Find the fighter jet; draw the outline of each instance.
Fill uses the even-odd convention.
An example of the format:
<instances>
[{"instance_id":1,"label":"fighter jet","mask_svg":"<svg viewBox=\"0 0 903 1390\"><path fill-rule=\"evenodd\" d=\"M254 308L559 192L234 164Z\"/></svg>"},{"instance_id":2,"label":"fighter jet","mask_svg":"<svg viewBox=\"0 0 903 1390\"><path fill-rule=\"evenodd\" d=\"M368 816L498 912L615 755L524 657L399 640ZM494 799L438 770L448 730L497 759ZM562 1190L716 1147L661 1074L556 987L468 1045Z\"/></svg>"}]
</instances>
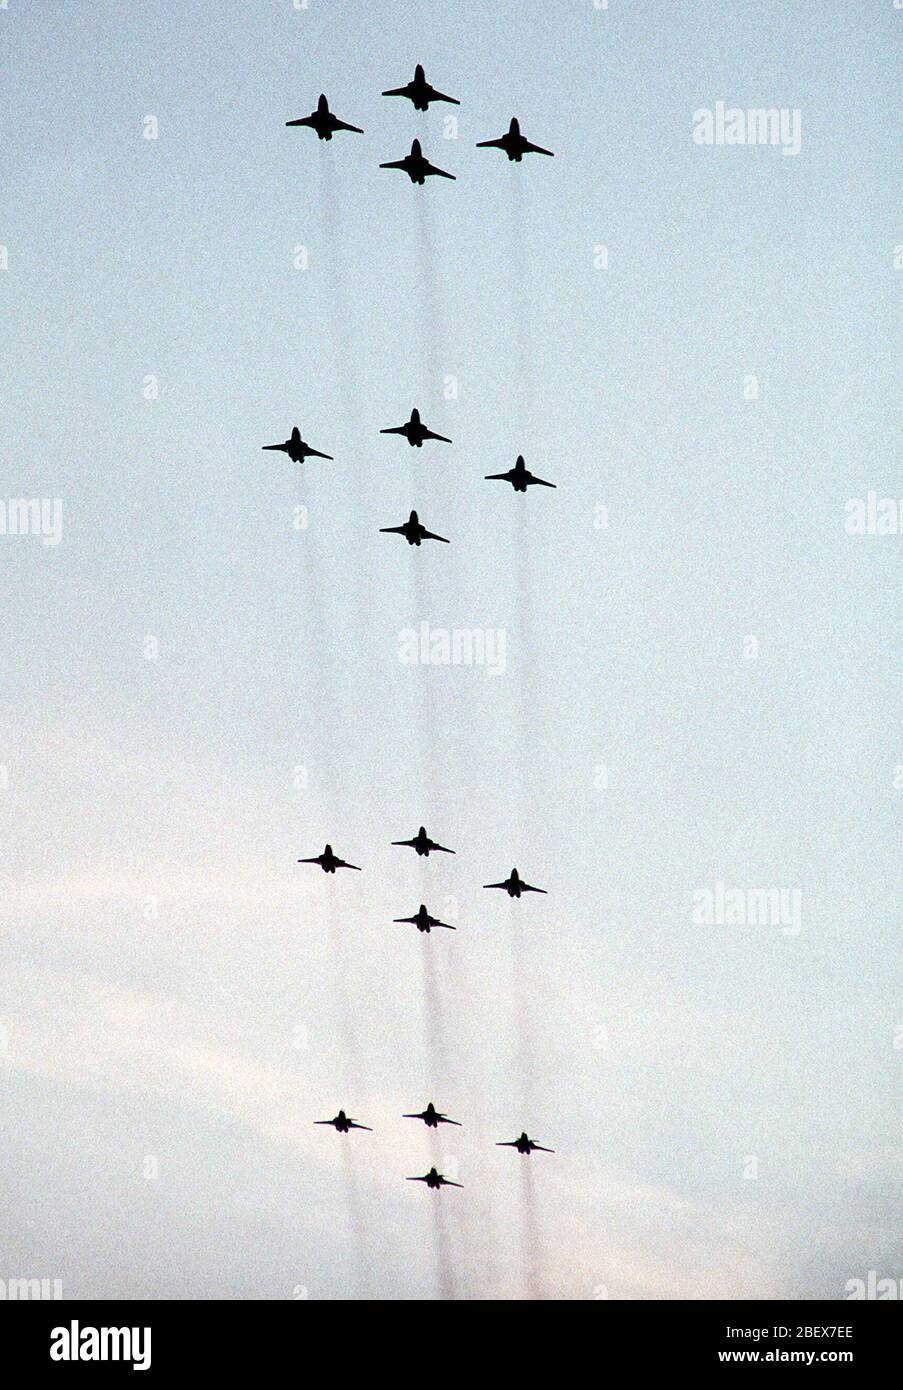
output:
<instances>
[{"instance_id":1,"label":"fighter jet","mask_svg":"<svg viewBox=\"0 0 903 1390\"><path fill-rule=\"evenodd\" d=\"M427 177L432 176L440 176L447 179L455 180L456 176L440 169L423 156L420 141L414 138L409 155L398 161L381 163L379 167L386 169L398 169L407 173L412 183L424 185Z\"/></svg>"},{"instance_id":2,"label":"fighter jet","mask_svg":"<svg viewBox=\"0 0 903 1390\"><path fill-rule=\"evenodd\" d=\"M429 933L433 927L442 927L453 930L457 929L433 917L429 913L425 905L421 904L416 914L410 917L399 919L393 919L394 922L415 925L419 931Z\"/></svg>"},{"instance_id":3,"label":"fighter jet","mask_svg":"<svg viewBox=\"0 0 903 1390\"><path fill-rule=\"evenodd\" d=\"M541 485L555 489L556 485L533 475L526 467L523 456L518 455L514 468L506 472L494 475L485 475L486 480L502 480L510 482L516 492L526 492L529 485Z\"/></svg>"},{"instance_id":4,"label":"fighter jet","mask_svg":"<svg viewBox=\"0 0 903 1390\"><path fill-rule=\"evenodd\" d=\"M409 1177L405 1180L424 1182L429 1188L437 1190L444 1185L456 1186L460 1188L464 1185L452 1181L439 1174L436 1168L432 1167L427 1174L415 1177Z\"/></svg>"},{"instance_id":5,"label":"fighter jet","mask_svg":"<svg viewBox=\"0 0 903 1390\"><path fill-rule=\"evenodd\" d=\"M428 857L431 851L439 851L454 854L455 852L433 841L427 836L425 829L422 825L413 839L391 843L395 846L412 847L420 857Z\"/></svg>"},{"instance_id":6,"label":"fighter jet","mask_svg":"<svg viewBox=\"0 0 903 1390\"><path fill-rule=\"evenodd\" d=\"M511 898L519 898L523 892L533 892L546 894L547 890L534 887L526 883L519 877L517 869L513 868L510 876L506 881L484 885L484 888L491 888L504 889Z\"/></svg>"},{"instance_id":7,"label":"fighter jet","mask_svg":"<svg viewBox=\"0 0 903 1390\"><path fill-rule=\"evenodd\" d=\"M477 147L485 147L500 148L507 154L509 161L520 162L525 153L534 152L553 157L553 152L528 141L521 134L518 120L515 116L511 121L509 128L505 135L497 139L477 142Z\"/></svg>"},{"instance_id":8,"label":"fighter jet","mask_svg":"<svg viewBox=\"0 0 903 1390\"><path fill-rule=\"evenodd\" d=\"M438 1128L439 1123L445 1123L461 1127L460 1123L452 1120L442 1113L437 1112L431 1101L424 1112L407 1114L402 1117L407 1118L417 1118L422 1120L428 1128Z\"/></svg>"},{"instance_id":9,"label":"fighter jet","mask_svg":"<svg viewBox=\"0 0 903 1390\"><path fill-rule=\"evenodd\" d=\"M358 133L365 133L361 129L339 119L330 111L326 96L321 94L319 98L317 109L307 117L286 122L286 127L309 127L315 130L320 140L331 140L335 132L343 130Z\"/></svg>"},{"instance_id":10,"label":"fighter jet","mask_svg":"<svg viewBox=\"0 0 903 1390\"><path fill-rule=\"evenodd\" d=\"M379 431L384 434L398 434L404 436L411 447L422 447L425 440L435 440L452 443L452 440L432 431L422 423L419 411L416 407L412 410L410 419L404 425L397 427L389 427Z\"/></svg>"},{"instance_id":11,"label":"fighter jet","mask_svg":"<svg viewBox=\"0 0 903 1390\"><path fill-rule=\"evenodd\" d=\"M386 90L381 95L405 97L412 102L416 110L427 111L431 102L443 102L459 105L459 101L438 91L426 80L423 66L419 64L415 67L415 72L413 80L404 86L399 88Z\"/></svg>"},{"instance_id":12,"label":"fighter jet","mask_svg":"<svg viewBox=\"0 0 903 1390\"><path fill-rule=\"evenodd\" d=\"M337 1115L332 1119L313 1122L318 1125L331 1125L340 1133L347 1133L352 1129L366 1130L372 1132L371 1127L366 1126L347 1116L344 1110L340 1110Z\"/></svg>"},{"instance_id":13,"label":"fighter jet","mask_svg":"<svg viewBox=\"0 0 903 1390\"><path fill-rule=\"evenodd\" d=\"M296 862L318 864L327 874L334 874L337 868L345 868L360 871L360 866L353 865L336 857L332 849L331 845L327 844L322 854L314 857L300 859Z\"/></svg>"},{"instance_id":14,"label":"fighter jet","mask_svg":"<svg viewBox=\"0 0 903 1390\"><path fill-rule=\"evenodd\" d=\"M314 449L301 439L299 429L295 425L289 439L282 443L261 447L265 451L278 451L285 452L293 463L303 464L307 457L317 457L330 460L334 457Z\"/></svg>"},{"instance_id":15,"label":"fighter jet","mask_svg":"<svg viewBox=\"0 0 903 1390\"><path fill-rule=\"evenodd\" d=\"M540 1145L528 1137L526 1133L522 1132L518 1139L511 1141L503 1141L495 1145L503 1147L507 1146L515 1147L520 1154L527 1155L534 1151L538 1151L554 1153L555 1151Z\"/></svg>"},{"instance_id":16,"label":"fighter jet","mask_svg":"<svg viewBox=\"0 0 903 1390\"><path fill-rule=\"evenodd\" d=\"M445 543L450 543L447 539L425 529L420 523L416 511L412 510L408 521L402 525L394 527L379 528L381 533L395 533L403 535L410 545L419 547L423 539L431 539Z\"/></svg>"}]
</instances>

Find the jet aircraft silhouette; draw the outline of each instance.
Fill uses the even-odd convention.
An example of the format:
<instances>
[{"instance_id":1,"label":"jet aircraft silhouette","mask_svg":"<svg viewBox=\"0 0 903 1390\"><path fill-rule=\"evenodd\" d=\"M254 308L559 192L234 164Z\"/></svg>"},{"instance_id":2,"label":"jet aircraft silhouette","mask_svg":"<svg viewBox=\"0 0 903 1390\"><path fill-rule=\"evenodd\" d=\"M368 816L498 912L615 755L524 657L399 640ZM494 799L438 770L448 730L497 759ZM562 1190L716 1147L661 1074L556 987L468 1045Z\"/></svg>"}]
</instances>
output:
<instances>
[{"instance_id":1,"label":"jet aircraft silhouette","mask_svg":"<svg viewBox=\"0 0 903 1390\"><path fill-rule=\"evenodd\" d=\"M428 1128L438 1128L439 1123L445 1123L461 1127L460 1123L452 1120L442 1113L437 1112L431 1101L424 1112L407 1114L402 1117L407 1118L417 1118L422 1120Z\"/></svg>"},{"instance_id":2,"label":"jet aircraft silhouette","mask_svg":"<svg viewBox=\"0 0 903 1390\"><path fill-rule=\"evenodd\" d=\"M336 857L332 849L331 845L327 844L322 854L314 857L299 859L297 863L311 863L318 864L327 874L334 874L337 868L345 868L360 871L360 866L353 865Z\"/></svg>"},{"instance_id":3,"label":"jet aircraft silhouette","mask_svg":"<svg viewBox=\"0 0 903 1390\"><path fill-rule=\"evenodd\" d=\"M453 930L457 929L433 917L429 913L425 905L421 904L416 914L410 917L399 919L392 919L397 923L411 924L416 926L419 931L429 933L433 927L442 927Z\"/></svg>"},{"instance_id":4,"label":"jet aircraft silhouette","mask_svg":"<svg viewBox=\"0 0 903 1390\"><path fill-rule=\"evenodd\" d=\"M352 1129L357 1129L366 1130L372 1132L371 1127L366 1126L347 1116L344 1110L340 1110L334 1119L313 1122L318 1125L332 1125L339 1133L347 1133Z\"/></svg>"},{"instance_id":5,"label":"jet aircraft silhouette","mask_svg":"<svg viewBox=\"0 0 903 1390\"><path fill-rule=\"evenodd\" d=\"M533 475L526 467L523 456L518 455L514 469L495 475L485 475L486 480L502 480L510 482L515 491L525 493L530 485L541 485L555 489L556 485Z\"/></svg>"},{"instance_id":6,"label":"jet aircraft silhouette","mask_svg":"<svg viewBox=\"0 0 903 1390\"><path fill-rule=\"evenodd\" d=\"M533 892L546 894L547 890L534 887L523 881L519 876L517 869L513 868L510 876L506 881L484 885L484 888L491 888L504 889L511 898L519 898L523 892Z\"/></svg>"},{"instance_id":7,"label":"jet aircraft silhouette","mask_svg":"<svg viewBox=\"0 0 903 1390\"><path fill-rule=\"evenodd\" d=\"M426 833L425 829L422 825L413 839L391 843L395 846L412 847L420 857L428 857L431 852L439 851L454 854L455 852L431 840Z\"/></svg>"},{"instance_id":8,"label":"jet aircraft silhouette","mask_svg":"<svg viewBox=\"0 0 903 1390\"><path fill-rule=\"evenodd\" d=\"M439 1173L435 1167L432 1167L427 1174L415 1177L409 1177L405 1180L424 1182L431 1189L437 1190L444 1185L449 1185L461 1188L463 1184L451 1181Z\"/></svg>"},{"instance_id":9,"label":"jet aircraft silhouette","mask_svg":"<svg viewBox=\"0 0 903 1390\"><path fill-rule=\"evenodd\" d=\"M422 423L419 411L416 407L412 411L410 419L403 426L381 429L379 433L388 434L398 434L404 436L411 447L422 447L424 441L429 439L452 443L452 440L432 431Z\"/></svg>"},{"instance_id":10,"label":"jet aircraft silhouette","mask_svg":"<svg viewBox=\"0 0 903 1390\"><path fill-rule=\"evenodd\" d=\"M450 543L447 539L425 529L420 523L416 511L412 510L408 521L402 525L394 527L379 528L381 533L395 533L403 535L410 545L420 546L423 539L431 539L445 543Z\"/></svg>"},{"instance_id":11,"label":"jet aircraft silhouette","mask_svg":"<svg viewBox=\"0 0 903 1390\"><path fill-rule=\"evenodd\" d=\"M316 110L307 117L285 122L287 127L309 127L316 131L319 139L329 141L335 132L343 130L358 133L365 133L361 129L339 119L330 111L326 96L321 93Z\"/></svg>"},{"instance_id":12,"label":"jet aircraft silhouette","mask_svg":"<svg viewBox=\"0 0 903 1390\"><path fill-rule=\"evenodd\" d=\"M261 447L265 451L278 451L285 452L293 463L303 464L307 457L317 457L332 460L333 457L314 449L301 439L299 429L295 425L289 439L282 443Z\"/></svg>"},{"instance_id":13,"label":"jet aircraft silhouette","mask_svg":"<svg viewBox=\"0 0 903 1390\"><path fill-rule=\"evenodd\" d=\"M507 1146L515 1147L520 1154L527 1155L534 1151L539 1151L553 1153L556 1151L543 1147L527 1136L526 1132L523 1132L515 1141L503 1141L495 1145L503 1147Z\"/></svg>"},{"instance_id":14,"label":"jet aircraft silhouette","mask_svg":"<svg viewBox=\"0 0 903 1390\"><path fill-rule=\"evenodd\" d=\"M396 96L408 98L417 110L426 112L431 102L443 102L459 105L459 101L438 91L426 80L423 66L419 64L415 67L415 74L413 80L402 87L383 91L382 96Z\"/></svg>"},{"instance_id":15,"label":"jet aircraft silhouette","mask_svg":"<svg viewBox=\"0 0 903 1390\"><path fill-rule=\"evenodd\" d=\"M476 147L485 147L500 148L507 154L509 161L520 162L525 153L534 152L553 157L553 152L530 142L525 139L521 133L518 120L515 116L511 121L508 131L501 138L478 142Z\"/></svg>"},{"instance_id":16,"label":"jet aircraft silhouette","mask_svg":"<svg viewBox=\"0 0 903 1390\"><path fill-rule=\"evenodd\" d=\"M442 170L431 163L422 153L420 141L414 138L409 155L398 161L381 163L379 167L386 169L398 169L404 171L415 184L424 185L427 177L432 176L440 176L447 179L455 180L456 176Z\"/></svg>"}]
</instances>

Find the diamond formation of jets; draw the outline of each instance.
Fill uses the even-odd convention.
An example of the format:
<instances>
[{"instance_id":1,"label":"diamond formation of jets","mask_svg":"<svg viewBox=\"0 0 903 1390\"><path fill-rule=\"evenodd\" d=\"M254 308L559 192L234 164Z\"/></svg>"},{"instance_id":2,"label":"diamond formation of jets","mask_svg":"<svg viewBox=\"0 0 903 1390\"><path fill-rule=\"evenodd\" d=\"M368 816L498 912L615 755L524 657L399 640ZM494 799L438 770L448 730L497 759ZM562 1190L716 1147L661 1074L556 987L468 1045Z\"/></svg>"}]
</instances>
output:
<instances>
[{"instance_id":1,"label":"diamond formation of jets","mask_svg":"<svg viewBox=\"0 0 903 1390\"><path fill-rule=\"evenodd\" d=\"M299 859L297 863L307 863L318 864L327 874L334 874L338 868L342 868L360 871L360 867L347 862L337 857L334 853L331 845L326 844L323 853L317 856Z\"/></svg>"},{"instance_id":2,"label":"diamond formation of jets","mask_svg":"<svg viewBox=\"0 0 903 1390\"><path fill-rule=\"evenodd\" d=\"M519 898L523 892L530 892L546 894L547 890L532 886L521 879L515 866L507 880L501 882L482 885L486 888L505 890L511 898Z\"/></svg>"},{"instance_id":3,"label":"diamond formation of jets","mask_svg":"<svg viewBox=\"0 0 903 1390\"><path fill-rule=\"evenodd\" d=\"M428 857L431 852L442 852L452 854L456 852L433 841L427 834L424 827L420 826L417 835L412 839L390 843L394 846L409 847L415 850L419 857Z\"/></svg>"},{"instance_id":4,"label":"diamond formation of jets","mask_svg":"<svg viewBox=\"0 0 903 1390\"><path fill-rule=\"evenodd\" d=\"M399 534L404 536L410 546L419 546L423 540L429 539L448 544L448 539L431 532L421 525L416 511L412 509L408 521L399 526L380 528L381 533Z\"/></svg>"},{"instance_id":5,"label":"diamond formation of jets","mask_svg":"<svg viewBox=\"0 0 903 1390\"><path fill-rule=\"evenodd\" d=\"M511 121L508 131L501 137L476 143L479 148L499 148L506 153L509 161L520 162L526 153L536 153L554 157L553 152L528 141L521 133L518 119L514 117Z\"/></svg>"},{"instance_id":6,"label":"diamond formation of jets","mask_svg":"<svg viewBox=\"0 0 903 1390\"><path fill-rule=\"evenodd\" d=\"M292 430L290 438L282 443L262 446L263 451L278 451L286 453L293 463L303 464L306 458L313 457L332 460L333 457L314 448L301 439L300 432L296 425Z\"/></svg>"},{"instance_id":7,"label":"diamond formation of jets","mask_svg":"<svg viewBox=\"0 0 903 1390\"><path fill-rule=\"evenodd\" d=\"M452 443L451 439L434 432L423 424L419 410L415 407L412 411L410 419L404 424L397 427L390 427L379 430L381 434L397 434L406 438L410 446L421 448L425 440L431 440Z\"/></svg>"},{"instance_id":8,"label":"diamond formation of jets","mask_svg":"<svg viewBox=\"0 0 903 1390\"><path fill-rule=\"evenodd\" d=\"M436 89L426 80L423 66L417 63L413 80L402 87L387 90L382 92L383 96L408 98L418 111L427 111L431 102L443 102L451 104L460 105L458 100L440 92Z\"/></svg>"},{"instance_id":9,"label":"diamond formation of jets","mask_svg":"<svg viewBox=\"0 0 903 1390\"><path fill-rule=\"evenodd\" d=\"M509 482L515 491L525 493L530 485L540 485L551 488L556 488L555 484L539 478L526 468L524 457L519 455L513 468L505 472L493 475L485 475L485 480L501 480Z\"/></svg>"},{"instance_id":10,"label":"diamond formation of jets","mask_svg":"<svg viewBox=\"0 0 903 1390\"><path fill-rule=\"evenodd\" d=\"M422 1182L426 1184L428 1188L437 1190L442 1186L446 1185L461 1188L463 1184L447 1179L444 1175L439 1173L435 1167L432 1167L427 1174L420 1176L412 1177L408 1177L406 1181L413 1181Z\"/></svg>"},{"instance_id":11,"label":"diamond formation of jets","mask_svg":"<svg viewBox=\"0 0 903 1390\"><path fill-rule=\"evenodd\" d=\"M554 1153L555 1151L540 1145L535 1141L531 1139L527 1136L526 1132L522 1132L520 1136L514 1141L501 1141L495 1146L504 1147L514 1147L521 1155L528 1155L535 1151L540 1151L550 1153Z\"/></svg>"},{"instance_id":12,"label":"diamond formation of jets","mask_svg":"<svg viewBox=\"0 0 903 1390\"><path fill-rule=\"evenodd\" d=\"M365 1130L372 1133L371 1127L366 1126L347 1116L344 1110L340 1110L334 1118L327 1120L320 1120L313 1122L318 1125L326 1125L334 1127L340 1133L347 1133L353 1129Z\"/></svg>"},{"instance_id":13,"label":"diamond formation of jets","mask_svg":"<svg viewBox=\"0 0 903 1390\"><path fill-rule=\"evenodd\" d=\"M455 1121L436 1110L431 1101L424 1112L404 1114L402 1118L415 1118L423 1121L428 1128L437 1128L440 1123L461 1127L460 1122Z\"/></svg>"},{"instance_id":14,"label":"diamond formation of jets","mask_svg":"<svg viewBox=\"0 0 903 1390\"><path fill-rule=\"evenodd\" d=\"M416 914L410 917L392 920L396 923L403 924L410 924L416 926L419 932L428 934L435 927L440 927L456 931L456 928L433 917L429 913L425 905L421 904Z\"/></svg>"},{"instance_id":15,"label":"diamond formation of jets","mask_svg":"<svg viewBox=\"0 0 903 1390\"><path fill-rule=\"evenodd\" d=\"M337 131L347 131L357 133L364 133L362 129L339 119L330 110L326 96L321 93L316 110L306 117L285 122L287 127L310 127L316 132L319 139L329 141Z\"/></svg>"},{"instance_id":16,"label":"diamond formation of jets","mask_svg":"<svg viewBox=\"0 0 903 1390\"><path fill-rule=\"evenodd\" d=\"M409 154L400 160L381 163L379 167L386 169L397 169L405 172L413 184L424 185L427 177L440 176L446 179L455 180L456 176L449 173L432 164L423 154L420 140L414 139Z\"/></svg>"}]
</instances>

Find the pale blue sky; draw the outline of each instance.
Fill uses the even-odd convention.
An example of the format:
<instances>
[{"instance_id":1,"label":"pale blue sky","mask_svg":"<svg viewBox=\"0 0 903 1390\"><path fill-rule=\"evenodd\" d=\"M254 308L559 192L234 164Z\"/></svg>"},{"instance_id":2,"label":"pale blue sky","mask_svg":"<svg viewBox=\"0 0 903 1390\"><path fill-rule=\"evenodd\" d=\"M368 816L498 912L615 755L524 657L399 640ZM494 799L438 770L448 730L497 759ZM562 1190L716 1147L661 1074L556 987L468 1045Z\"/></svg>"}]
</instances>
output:
<instances>
[{"instance_id":1,"label":"pale blue sky","mask_svg":"<svg viewBox=\"0 0 903 1390\"><path fill-rule=\"evenodd\" d=\"M899 1201L899 816L899 537L848 537L845 500L901 492L894 445L898 211L892 119L900 15L889 2L633 4L385 4L11 3L0 22L7 79L0 99L2 410L7 495L63 499L63 543L0 536L4 572L3 883L0 1014L8 1029L3 1164L13 1201L1 1219L10 1275L61 1277L71 1296L312 1296L434 1297L428 1194L400 1181L433 1159L426 1135L399 1115L433 1100L466 1123L439 1151L457 1161L465 1192L441 1193L459 1295L520 1294L518 1157L491 1144L526 1129L559 1153L534 1157L543 1289L559 1297L841 1296L848 1277L903 1275L893 1216ZM693 926L692 892L716 881L803 891L803 931ZM506 630L507 672L401 666L397 633L417 623ZM802 151L693 145L692 114L716 103L801 109ZM422 114L378 94L409 79L415 63L463 105ZM417 188L378 164L405 154L414 135L457 180ZM350 1201L335 1136L309 1124L342 1106L375 1128L356 1142ZM284 122L311 111L320 92L364 133L321 143ZM514 165L474 142L503 133L511 116L557 156ZM455 444L417 450L379 432L413 407ZM379 532L414 508L453 545L412 550ZM295 425L336 462L304 465L259 450ZM521 497L482 476L511 467L517 454L559 489ZM326 842L366 870L331 883L294 863ZM388 844L423 824L458 856L424 865ZM514 864L550 895L515 904L480 889ZM424 940L391 923L424 900L460 927ZM436 962L445 1039L422 1027L423 948ZM310 530L292 530L296 505L310 507Z\"/></svg>"}]
</instances>

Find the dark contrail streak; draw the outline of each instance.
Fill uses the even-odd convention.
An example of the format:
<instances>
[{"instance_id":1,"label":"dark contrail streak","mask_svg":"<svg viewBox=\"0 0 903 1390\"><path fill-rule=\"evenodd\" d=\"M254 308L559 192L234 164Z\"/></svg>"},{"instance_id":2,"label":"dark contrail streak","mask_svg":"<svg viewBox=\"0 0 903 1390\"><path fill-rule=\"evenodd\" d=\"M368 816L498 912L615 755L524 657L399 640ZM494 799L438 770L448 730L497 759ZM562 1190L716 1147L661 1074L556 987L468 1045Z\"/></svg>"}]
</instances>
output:
<instances>
[{"instance_id":1,"label":"dark contrail streak","mask_svg":"<svg viewBox=\"0 0 903 1390\"><path fill-rule=\"evenodd\" d=\"M543 1275L543 1253L532 1167L533 1160L532 1156L519 1157L521 1180L522 1247L524 1276L524 1291L528 1300L541 1300L545 1297Z\"/></svg>"}]
</instances>

